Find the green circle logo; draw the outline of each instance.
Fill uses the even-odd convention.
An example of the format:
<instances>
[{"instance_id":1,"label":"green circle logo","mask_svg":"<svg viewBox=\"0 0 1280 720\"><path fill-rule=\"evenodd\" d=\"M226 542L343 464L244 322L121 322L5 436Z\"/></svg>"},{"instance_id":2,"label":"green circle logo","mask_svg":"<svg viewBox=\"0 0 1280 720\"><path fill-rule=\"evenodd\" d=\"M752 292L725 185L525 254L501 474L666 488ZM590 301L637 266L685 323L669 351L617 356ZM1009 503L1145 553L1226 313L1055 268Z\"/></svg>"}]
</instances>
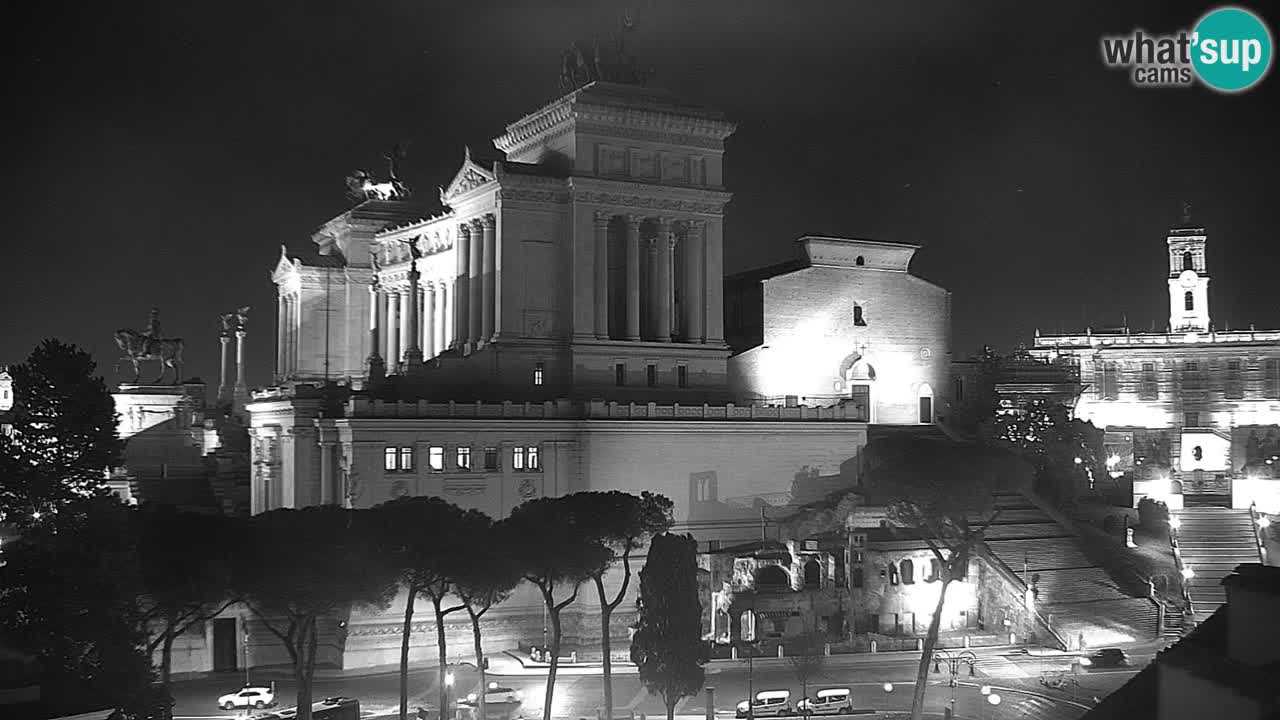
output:
<instances>
[{"instance_id":1,"label":"green circle logo","mask_svg":"<svg viewBox=\"0 0 1280 720\"><path fill-rule=\"evenodd\" d=\"M1272 55L1272 39L1268 29L1261 19L1249 11L1234 7L1215 9L1203 17L1195 27L1193 38L1192 64L1201 80L1211 88L1221 92L1238 92L1248 89L1263 79L1269 68Z\"/></svg>"}]
</instances>

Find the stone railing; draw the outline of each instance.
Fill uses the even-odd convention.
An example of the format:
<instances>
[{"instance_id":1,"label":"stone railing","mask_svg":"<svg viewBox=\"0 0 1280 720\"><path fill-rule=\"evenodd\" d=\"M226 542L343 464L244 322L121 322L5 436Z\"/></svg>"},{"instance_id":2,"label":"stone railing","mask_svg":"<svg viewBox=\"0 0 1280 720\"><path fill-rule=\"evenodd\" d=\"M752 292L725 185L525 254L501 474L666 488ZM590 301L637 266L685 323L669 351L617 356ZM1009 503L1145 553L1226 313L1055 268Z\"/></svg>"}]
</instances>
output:
<instances>
[{"instance_id":1,"label":"stone railing","mask_svg":"<svg viewBox=\"0 0 1280 720\"><path fill-rule=\"evenodd\" d=\"M1248 331L1185 332L1181 333L1119 333L1049 336L1042 336L1035 339L1035 349L1039 350L1058 347L1082 347L1102 345L1179 345L1205 343L1245 343L1280 340L1280 331Z\"/></svg>"},{"instance_id":2,"label":"stone railing","mask_svg":"<svg viewBox=\"0 0 1280 720\"><path fill-rule=\"evenodd\" d=\"M346 418L446 418L503 419L579 419L582 413L568 400L517 403L509 401L498 403L484 403L479 401L472 403L418 401L414 402L389 402L354 396L346 404Z\"/></svg>"},{"instance_id":3,"label":"stone railing","mask_svg":"<svg viewBox=\"0 0 1280 720\"><path fill-rule=\"evenodd\" d=\"M667 405L606 402L594 399L586 406L586 417L592 419L664 419L687 420L731 420L804 421L832 421L865 422L855 408L842 406L830 407L797 406L793 407L740 406L731 403L724 405L683 405L679 404Z\"/></svg>"}]
</instances>

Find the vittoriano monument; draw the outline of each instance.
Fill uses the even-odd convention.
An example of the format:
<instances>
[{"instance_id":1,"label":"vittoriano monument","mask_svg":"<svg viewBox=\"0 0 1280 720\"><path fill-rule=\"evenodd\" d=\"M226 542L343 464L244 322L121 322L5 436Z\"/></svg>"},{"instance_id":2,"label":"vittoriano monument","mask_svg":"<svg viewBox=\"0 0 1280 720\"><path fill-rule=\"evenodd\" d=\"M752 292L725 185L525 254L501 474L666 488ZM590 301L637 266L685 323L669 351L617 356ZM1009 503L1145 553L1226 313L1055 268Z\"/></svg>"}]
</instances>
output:
<instances>
[{"instance_id":1,"label":"vittoriano monument","mask_svg":"<svg viewBox=\"0 0 1280 720\"><path fill-rule=\"evenodd\" d=\"M559 83L561 91L569 92L596 81L645 86L651 74L651 70L642 69L627 48L627 36L635 32L635 25L629 13L622 17L618 33L612 34L610 47L602 47L598 37L594 39L589 49L581 42L575 42L562 53Z\"/></svg>"},{"instance_id":2,"label":"vittoriano monument","mask_svg":"<svg viewBox=\"0 0 1280 720\"><path fill-rule=\"evenodd\" d=\"M382 181L377 180L372 173L362 169L355 171L346 178L349 198L357 201L374 200L396 200L407 199L412 193L399 177L399 162L405 158L408 144L397 144L383 157L388 163L387 179Z\"/></svg>"},{"instance_id":3,"label":"vittoriano monument","mask_svg":"<svg viewBox=\"0 0 1280 720\"><path fill-rule=\"evenodd\" d=\"M145 333L132 329L121 329L116 331L114 337L123 355L117 362L117 368L121 361L129 361L133 370L133 378L128 382L137 383L140 376L139 362L144 361L158 361L160 365L160 374L151 384L162 384L169 368L174 370L172 384L177 385L181 380L182 355L184 346L183 338L166 338L161 335L158 309L152 308Z\"/></svg>"}]
</instances>

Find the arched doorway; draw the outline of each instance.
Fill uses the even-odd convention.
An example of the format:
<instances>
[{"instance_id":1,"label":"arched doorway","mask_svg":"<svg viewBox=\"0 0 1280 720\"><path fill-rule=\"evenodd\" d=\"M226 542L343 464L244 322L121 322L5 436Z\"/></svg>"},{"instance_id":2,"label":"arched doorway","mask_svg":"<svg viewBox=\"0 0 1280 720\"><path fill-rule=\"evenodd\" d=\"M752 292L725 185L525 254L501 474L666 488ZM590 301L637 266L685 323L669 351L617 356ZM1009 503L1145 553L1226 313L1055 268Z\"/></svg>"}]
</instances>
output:
<instances>
[{"instance_id":1,"label":"arched doorway","mask_svg":"<svg viewBox=\"0 0 1280 720\"><path fill-rule=\"evenodd\" d=\"M811 558L804 566L804 585L806 589L817 589L821 588L821 567L817 560Z\"/></svg>"},{"instance_id":2,"label":"arched doorway","mask_svg":"<svg viewBox=\"0 0 1280 720\"><path fill-rule=\"evenodd\" d=\"M757 590L778 590L790 588L790 577L786 571L780 567L775 565L769 565L758 569L755 573L754 578Z\"/></svg>"},{"instance_id":3,"label":"arched doorway","mask_svg":"<svg viewBox=\"0 0 1280 720\"><path fill-rule=\"evenodd\" d=\"M917 392L918 402L918 422L922 424L932 424L934 421L934 415L933 392L932 387L927 383L922 383Z\"/></svg>"},{"instance_id":4,"label":"arched doorway","mask_svg":"<svg viewBox=\"0 0 1280 720\"><path fill-rule=\"evenodd\" d=\"M859 353L853 353L843 360L839 369L839 376L838 386L842 387L847 398L841 402L850 416L864 422L875 422L874 401L874 388L876 377L875 368L868 362L867 358Z\"/></svg>"}]
</instances>

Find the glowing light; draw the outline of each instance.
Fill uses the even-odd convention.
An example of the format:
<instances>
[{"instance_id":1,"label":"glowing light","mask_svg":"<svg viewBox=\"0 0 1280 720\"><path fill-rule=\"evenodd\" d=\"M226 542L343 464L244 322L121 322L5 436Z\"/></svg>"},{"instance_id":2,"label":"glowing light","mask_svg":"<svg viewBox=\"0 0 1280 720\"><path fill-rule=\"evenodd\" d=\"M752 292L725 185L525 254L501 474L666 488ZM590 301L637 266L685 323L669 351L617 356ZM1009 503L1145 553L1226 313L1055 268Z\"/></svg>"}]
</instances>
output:
<instances>
[{"instance_id":1,"label":"glowing light","mask_svg":"<svg viewBox=\"0 0 1280 720\"><path fill-rule=\"evenodd\" d=\"M1184 579L1191 579L1195 577L1195 574L1191 566L1185 566L1181 572Z\"/></svg>"},{"instance_id":2,"label":"glowing light","mask_svg":"<svg viewBox=\"0 0 1280 720\"><path fill-rule=\"evenodd\" d=\"M1181 525L1180 519L1176 516L1169 518L1169 527L1175 530L1179 529Z\"/></svg>"},{"instance_id":3,"label":"glowing light","mask_svg":"<svg viewBox=\"0 0 1280 720\"><path fill-rule=\"evenodd\" d=\"M1270 518L1264 515L1257 518L1257 525L1261 528L1266 528L1270 526Z\"/></svg>"},{"instance_id":4,"label":"glowing light","mask_svg":"<svg viewBox=\"0 0 1280 720\"><path fill-rule=\"evenodd\" d=\"M1080 665L1084 667L1091 666L1092 662L1089 658L1081 657L1078 660Z\"/></svg>"},{"instance_id":5,"label":"glowing light","mask_svg":"<svg viewBox=\"0 0 1280 720\"><path fill-rule=\"evenodd\" d=\"M886 682L883 686L884 692L889 693L893 692L894 686L892 683Z\"/></svg>"},{"instance_id":6,"label":"glowing light","mask_svg":"<svg viewBox=\"0 0 1280 720\"><path fill-rule=\"evenodd\" d=\"M453 672L446 672L445 679L445 686L453 687L455 678Z\"/></svg>"},{"instance_id":7,"label":"glowing light","mask_svg":"<svg viewBox=\"0 0 1280 720\"><path fill-rule=\"evenodd\" d=\"M1117 455L1113 454L1108 457L1107 461L1107 465L1113 467L1119 464L1121 458Z\"/></svg>"},{"instance_id":8,"label":"glowing light","mask_svg":"<svg viewBox=\"0 0 1280 720\"><path fill-rule=\"evenodd\" d=\"M994 693L992 693L987 696L987 701L990 705L994 706L998 706L1001 702L1001 695Z\"/></svg>"},{"instance_id":9,"label":"glowing light","mask_svg":"<svg viewBox=\"0 0 1280 720\"><path fill-rule=\"evenodd\" d=\"M499 685L495 682L490 682L488 685L488 689L492 690L496 689Z\"/></svg>"},{"instance_id":10,"label":"glowing light","mask_svg":"<svg viewBox=\"0 0 1280 720\"><path fill-rule=\"evenodd\" d=\"M984 685L980 687L980 693L985 696L990 695L991 693L991 689L989 685Z\"/></svg>"},{"instance_id":11,"label":"glowing light","mask_svg":"<svg viewBox=\"0 0 1280 720\"><path fill-rule=\"evenodd\" d=\"M1074 459L1074 463L1078 465L1083 463L1083 460L1079 457L1075 457Z\"/></svg>"},{"instance_id":12,"label":"glowing light","mask_svg":"<svg viewBox=\"0 0 1280 720\"><path fill-rule=\"evenodd\" d=\"M38 520L40 519L42 515L40 511L34 511L32 514L33 519Z\"/></svg>"}]
</instances>

